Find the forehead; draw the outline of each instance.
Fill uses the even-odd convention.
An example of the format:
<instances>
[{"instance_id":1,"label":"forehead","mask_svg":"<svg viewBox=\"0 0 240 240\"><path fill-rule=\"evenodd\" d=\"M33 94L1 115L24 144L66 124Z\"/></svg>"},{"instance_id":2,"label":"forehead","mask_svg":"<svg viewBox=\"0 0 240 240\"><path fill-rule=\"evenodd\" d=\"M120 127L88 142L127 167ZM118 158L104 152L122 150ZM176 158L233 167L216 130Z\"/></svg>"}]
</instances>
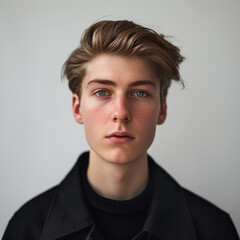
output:
<instances>
[{"instance_id":1,"label":"forehead","mask_svg":"<svg viewBox=\"0 0 240 240\"><path fill-rule=\"evenodd\" d=\"M114 55L105 54L101 54L92 59L86 66L86 73L82 84L87 85L89 81L91 81L95 79L110 80L118 84L130 84L136 81L151 81L158 85L159 81L153 69L150 64L143 59L139 57L125 57Z\"/></svg>"}]
</instances>

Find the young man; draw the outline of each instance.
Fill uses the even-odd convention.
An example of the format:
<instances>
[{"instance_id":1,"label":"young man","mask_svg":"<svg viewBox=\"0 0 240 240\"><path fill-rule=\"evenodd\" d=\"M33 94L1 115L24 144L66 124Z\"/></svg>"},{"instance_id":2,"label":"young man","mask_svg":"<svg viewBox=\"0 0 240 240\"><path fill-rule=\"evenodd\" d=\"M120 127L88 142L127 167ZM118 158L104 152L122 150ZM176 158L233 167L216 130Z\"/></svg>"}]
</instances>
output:
<instances>
[{"instance_id":1,"label":"young man","mask_svg":"<svg viewBox=\"0 0 240 240\"><path fill-rule=\"evenodd\" d=\"M79 240L84 239L101 240L129 240L133 239L170 240L176 239L187 240L217 240L221 239L230 240L239 239L233 224L228 214L206 201L181 187L146 154L154 138L156 125L161 124L165 121L167 109L166 98L168 89L172 80L180 81L179 65L183 60L178 48L167 41L164 37L151 30L127 21L101 21L89 27L82 38L81 45L70 56L64 66L64 75L68 78L70 88L73 93L72 102L73 113L76 121L84 126L86 138L89 145L90 151L81 155L73 169L60 184L35 198L23 206L12 218L7 228L3 239L33 240L37 239L46 240Z\"/></svg>"}]
</instances>

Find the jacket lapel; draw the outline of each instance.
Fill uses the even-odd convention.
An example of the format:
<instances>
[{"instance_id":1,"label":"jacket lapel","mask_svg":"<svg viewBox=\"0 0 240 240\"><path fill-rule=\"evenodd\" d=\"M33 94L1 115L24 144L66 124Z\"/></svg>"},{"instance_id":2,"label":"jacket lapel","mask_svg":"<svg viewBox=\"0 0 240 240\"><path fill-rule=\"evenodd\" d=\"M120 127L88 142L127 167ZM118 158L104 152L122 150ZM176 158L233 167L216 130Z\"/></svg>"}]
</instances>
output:
<instances>
[{"instance_id":1,"label":"jacket lapel","mask_svg":"<svg viewBox=\"0 0 240 240\"><path fill-rule=\"evenodd\" d=\"M184 239L185 240L195 240L197 239L191 215L186 198L185 199L184 191L178 184L174 179L173 179L160 167L149 157L149 164L156 165L153 168L155 178L154 185L155 183L151 202L148 217L144 226L144 230L151 232L152 234L161 239L166 240Z\"/></svg>"},{"instance_id":2,"label":"jacket lapel","mask_svg":"<svg viewBox=\"0 0 240 240\"><path fill-rule=\"evenodd\" d=\"M81 157L67 176L59 186L57 193L51 208L46 222L43 231L42 235L41 240L50 240L58 238L67 235L85 228L94 223L89 212L86 201L84 197L83 189L81 185L80 178L81 171L84 167L85 159L88 159L88 154L86 153Z\"/></svg>"}]
</instances>

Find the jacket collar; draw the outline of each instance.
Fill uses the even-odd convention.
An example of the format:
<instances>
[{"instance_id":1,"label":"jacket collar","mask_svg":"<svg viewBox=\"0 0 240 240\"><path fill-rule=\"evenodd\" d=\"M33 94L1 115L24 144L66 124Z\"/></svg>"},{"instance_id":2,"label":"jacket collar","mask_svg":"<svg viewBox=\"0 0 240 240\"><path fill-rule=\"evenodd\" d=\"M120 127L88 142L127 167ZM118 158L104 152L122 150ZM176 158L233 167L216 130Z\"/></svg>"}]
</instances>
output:
<instances>
[{"instance_id":1,"label":"jacket collar","mask_svg":"<svg viewBox=\"0 0 240 240\"><path fill-rule=\"evenodd\" d=\"M153 168L155 178L152 198L148 216L144 226L143 230L149 232L159 239L168 240L178 239L191 240L197 240L191 215L186 198L185 199L184 191L170 176L149 157L149 166ZM83 153L79 158L76 164L59 186L48 215L42 234L41 240L51 240L62 237L83 229L94 224L93 220L88 209L88 205L85 199L82 185L80 181L81 170L84 169L84 165L88 163L89 153Z\"/></svg>"},{"instance_id":2,"label":"jacket collar","mask_svg":"<svg viewBox=\"0 0 240 240\"><path fill-rule=\"evenodd\" d=\"M80 181L80 176L83 165L87 163L89 153L83 153L79 158L77 162L73 168L61 183L57 189L56 195L49 212L48 217L43 230L41 240L51 240L62 237L75 232L83 229L93 224L93 220L88 209L87 203L85 199L82 185Z\"/></svg>"},{"instance_id":3,"label":"jacket collar","mask_svg":"<svg viewBox=\"0 0 240 240\"><path fill-rule=\"evenodd\" d=\"M184 192L183 188L167 173L159 166L149 157L149 165L153 165L154 177L155 177L154 184L153 193L149 211L147 219L144 226L144 230L149 232L160 239L167 240L179 239L190 240L195 240L197 239L193 222L186 198Z\"/></svg>"}]
</instances>

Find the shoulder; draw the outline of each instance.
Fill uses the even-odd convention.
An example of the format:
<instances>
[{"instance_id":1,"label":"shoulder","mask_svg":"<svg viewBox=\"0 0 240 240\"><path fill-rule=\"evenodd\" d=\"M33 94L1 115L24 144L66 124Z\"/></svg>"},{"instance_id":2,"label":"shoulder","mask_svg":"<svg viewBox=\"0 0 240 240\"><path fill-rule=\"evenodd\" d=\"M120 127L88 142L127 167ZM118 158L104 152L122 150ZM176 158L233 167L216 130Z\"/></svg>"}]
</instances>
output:
<instances>
[{"instance_id":1,"label":"shoulder","mask_svg":"<svg viewBox=\"0 0 240 240\"><path fill-rule=\"evenodd\" d=\"M236 230L232 221L229 214L210 202L194 193L188 190L183 189L189 208L197 234L202 239L215 239L217 235L221 239L239 239Z\"/></svg>"},{"instance_id":2,"label":"shoulder","mask_svg":"<svg viewBox=\"0 0 240 240\"><path fill-rule=\"evenodd\" d=\"M3 240L20 239L39 239L43 228L44 223L51 205L52 205L56 191L57 191L57 187L54 187L35 197L23 205L13 216L9 222L4 234Z\"/></svg>"},{"instance_id":3,"label":"shoulder","mask_svg":"<svg viewBox=\"0 0 240 240\"><path fill-rule=\"evenodd\" d=\"M189 226L191 226L196 235L199 239L208 240L212 240L216 239L221 240L238 240L239 238L233 223L229 215L229 214L207 200L188 190L184 188L162 168L158 164L154 164L154 161L149 161L155 170L153 173L155 177L155 183L154 198L157 199L157 202L162 204L157 208L162 210L162 212L166 212L165 209L168 209L165 221L170 215L174 221L179 220L178 224L175 224L175 233L178 229L181 234L185 225L185 231L189 231Z\"/></svg>"}]
</instances>

